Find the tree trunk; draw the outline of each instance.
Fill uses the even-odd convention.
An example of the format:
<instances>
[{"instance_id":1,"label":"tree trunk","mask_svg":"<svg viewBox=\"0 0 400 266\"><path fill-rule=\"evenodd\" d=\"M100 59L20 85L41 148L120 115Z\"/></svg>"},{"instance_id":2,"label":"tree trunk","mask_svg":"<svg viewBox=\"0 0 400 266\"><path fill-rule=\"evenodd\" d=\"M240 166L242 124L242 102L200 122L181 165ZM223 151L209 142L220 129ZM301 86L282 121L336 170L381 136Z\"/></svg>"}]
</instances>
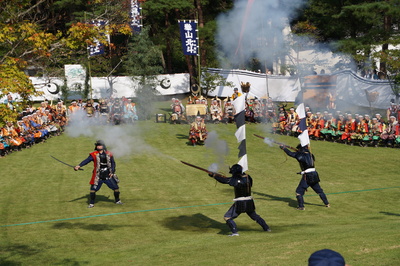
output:
<instances>
[{"instance_id":1,"label":"tree trunk","mask_svg":"<svg viewBox=\"0 0 400 266\"><path fill-rule=\"evenodd\" d=\"M187 64L188 70L190 77L190 83L191 85L196 84L195 77L194 79L195 75L193 66L192 61L189 55L185 55L185 57Z\"/></svg>"},{"instance_id":2,"label":"tree trunk","mask_svg":"<svg viewBox=\"0 0 400 266\"><path fill-rule=\"evenodd\" d=\"M195 3L198 16L198 27L200 28L204 28L204 21L202 8L201 4L201 0L195 0ZM207 65L206 54L206 49L200 49L199 54L200 52L201 61L201 65L205 66ZM200 34L199 42L199 46L200 48L203 47L205 41L204 40Z\"/></svg>"},{"instance_id":3,"label":"tree trunk","mask_svg":"<svg viewBox=\"0 0 400 266\"><path fill-rule=\"evenodd\" d=\"M172 59L171 44L170 39L168 36L165 41L166 41L166 60L167 58L166 66L167 72L168 74L172 73ZM169 28L169 24L168 19L169 19L168 12L165 11L165 26L167 30Z\"/></svg>"},{"instance_id":4,"label":"tree trunk","mask_svg":"<svg viewBox=\"0 0 400 266\"><path fill-rule=\"evenodd\" d=\"M392 22L391 17L387 16L384 16L384 31L386 36L390 35L391 26ZM386 77L387 73L387 69L386 62L382 61L380 61L379 72L383 73L384 77ZM389 47L390 46L386 43L385 42L382 46L382 52L384 52L388 51ZM381 76L380 78L382 78Z\"/></svg>"}]
</instances>

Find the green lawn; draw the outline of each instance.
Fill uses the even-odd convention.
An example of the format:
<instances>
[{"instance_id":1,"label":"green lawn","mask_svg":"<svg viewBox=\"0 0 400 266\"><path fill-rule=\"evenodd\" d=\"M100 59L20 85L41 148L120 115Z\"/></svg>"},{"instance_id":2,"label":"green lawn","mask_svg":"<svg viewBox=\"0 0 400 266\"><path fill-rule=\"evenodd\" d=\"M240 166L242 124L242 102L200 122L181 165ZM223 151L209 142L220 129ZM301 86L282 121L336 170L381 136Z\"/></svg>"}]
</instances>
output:
<instances>
[{"instance_id":1,"label":"green lawn","mask_svg":"<svg viewBox=\"0 0 400 266\"><path fill-rule=\"evenodd\" d=\"M400 214L398 161L400 150L387 148L364 148L326 142L312 142L311 147L316 157L316 166L321 178L321 183L331 203L332 208L325 208L318 196L311 189L305 194L306 211L296 211L295 189L299 181L299 166L295 160L287 157L277 146L270 147L252 134L264 135L293 146L298 144L298 138L270 135L265 125L247 125L248 172L254 179L253 192L258 212L271 227L272 233L263 232L259 226L244 214L236 219L240 237L227 237L228 231L222 216L233 201L233 188L217 183L205 173L182 164L180 159L206 168L213 163L223 161L227 166L237 162L237 143L234 135L235 125L208 125L208 130L218 134L218 140L227 142L229 154L216 153L215 144L212 148L187 146L188 125L174 125L140 120L134 127L120 126L124 133L112 132L123 144L120 149L130 148L116 159L118 175L120 179L122 205L113 205L113 193L105 186L99 191L95 208L87 209L91 165L78 172L52 159L52 155L74 166L88 156L98 135L86 134L75 137L64 134L20 152L15 152L0 160L1 181L0 214L0 265L307 265L308 255L319 249L328 248L341 252L349 265L400 265ZM86 132L102 131L97 127Z\"/></svg>"}]
</instances>

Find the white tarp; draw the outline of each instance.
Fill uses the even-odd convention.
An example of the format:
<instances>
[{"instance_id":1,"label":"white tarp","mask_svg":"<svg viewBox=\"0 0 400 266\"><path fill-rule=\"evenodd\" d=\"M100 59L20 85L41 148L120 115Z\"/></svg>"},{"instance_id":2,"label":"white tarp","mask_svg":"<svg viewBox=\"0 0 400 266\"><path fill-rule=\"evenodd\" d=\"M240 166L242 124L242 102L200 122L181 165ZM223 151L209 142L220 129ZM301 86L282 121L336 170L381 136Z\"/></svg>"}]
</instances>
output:
<instances>
[{"instance_id":1,"label":"white tarp","mask_svg":"<svg viewBox=\"0 0 400 266\"><path fill-rule=\"evenodd\" d=\"M209 69L209 72L218 73L224 77L228 81L233 82L234 87L220 86L213 91L209 93L209 96L228 97L232 95L235 86L240 89L241 82L245 83L249 82L251 84L249 96L260 98L267 96L271 97L275 101L283 101L294 102L301 88L300 83L296 77L280 76L269 75L242 70L233 70ZM394 98L389 82L386 80L374 80L362 78L350 70L346 70L332 74L337 76L337 83L336 87L337 95L337 101L350 105L369 107L370 104L367 98L367 92L376 97L375 101L371 102L371 108L386 109L390 104L390 99Z\"/></svg>"},{"instance_id":2,"label":"white tarp","mask_svg":"<svg viewBox=\"0 0 400 266\"><path fill-rule=\"evenodd\" d=\"M370 103L372 108L385 109L390 106L390 100L395 98L391 88L390 83L386 80L374 80L363 78L348 70L336 73L337 77L337 100L342 101L348 105L353 105L358 106L369 107L370 104L367 98L367 93L374 96L374 101Z\"/></svg>"},{"instance_id":3,"label":"white tarp","mask_svg":"<svg viewBox=\"0 0 400 266\"><path fill-rule=\"evenodd\" d=\"M260 98L267 96L271 97L275 101L283 101L294 102L301 88L300 84L296 77L280 76L269 75L242 70L209 69L208 71L221 74L228 81L233 81L234 87L222 86L217 87L214 91L209 93L209 96L228 97L232 95L235 87L240 88L241 82L245 83L249 82L251 85L249 96ZM349 70L338 72L333 74L337 76L337 85L336 87L337 95L336 99L338 103L343 103L350 105L369 107L370 103L367 97L368 92L372 97L371 108L386 109L390 104L390 100L395 98L391 89L390 84L387 80L374 80L362 78ZM114 97L136 97L135 92L139 82L134 81L129 77L115 77L111 78L92 78L92 95L94 99L109 97L112 89ZM189 93L190 89L189 74L176 74L172 75L158 75L159 84L155 89L162 95L172 95ZM58 78L52 78L48 79L31 77L32 82L38 91L43 91L43 96L37 97L33 97L33 101L40 101L45 99L52 100L56 100L62 96L59 87L63 84L63 80ZM71 94L70 99L76 99L81 98L80 94ZM18 95L13 95L13 99L18 99ZM5 99L1 99L2 104Z\"/></svg>"},{"instance_id":4,"label":"white tarp","mask_svg":"<svg viewBox=\"0 0 400 266\"><path fill-rule=\"evenodd\" d=\"M220 86L213 91L209 92L209 96L228 97L233 94L233 90L236 86L240 92L241 82L245 83L249 82L251 84L249 96L260 98L269 96L275 101L289 101L293 102L300 90L298 79L294 77L280 76L274 76L242 70L232 70L212 69L207 70L212 73L217 73L224 77L226 81L234 83L234 87Z\"/></svg>"},{"instance_id":5,"label":"white tarp","mask_svg":"<svg viewBox=\"0 0 400 266\"><path fill-rule=\"evenodd\" d=\"M121 98L123 96L128 97L126 98L137 97L135 92L139 85L139 82L129 77L122 76L120 77L95 77L91 78L92 92L92 98L97 99L110 97L111 93L115 97ZM158 83L155 89L161 95L169 95L184 94L190 92L189 74L185 73L181 74L161 75L157 76ZM32 100L37 101L41 101L45 99L54 100L61 98L60 86L64 83L62 79L56 78L44 78L30 77L31 80L37 91L43 92L43 96L32 97ZM77 92L71 91L70 99L77 99L83 97Z\"/></svg>"}]
</instances>

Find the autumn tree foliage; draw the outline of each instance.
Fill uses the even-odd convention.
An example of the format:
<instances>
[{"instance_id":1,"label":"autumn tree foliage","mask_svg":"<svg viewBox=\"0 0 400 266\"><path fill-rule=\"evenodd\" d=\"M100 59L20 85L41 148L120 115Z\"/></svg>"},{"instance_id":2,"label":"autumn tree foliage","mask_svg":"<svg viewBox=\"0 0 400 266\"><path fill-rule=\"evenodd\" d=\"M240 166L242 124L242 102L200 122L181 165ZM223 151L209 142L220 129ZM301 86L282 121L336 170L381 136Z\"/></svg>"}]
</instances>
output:
<instances>
[{"instance_id":1,"label":"autumn tree foliage","mask_svg":"<svg viewBox=\"0 0 400 266\"><path fill-rule=\"evenodd\" d=\"M51 56L51 46L59 37L57 34L49 33L41 29L40 25L35 21L34 12L36 7L45 0L39 1L34 5L29 1L6 0L1 3L0 10L0 99L10 93L14 93L19 95L23 105L27 102L30 95L35 95L35 90L27 75L23 71L29 64L33 64L43 58ZM3 120L15 120L17 115L15 112L9 112L9 108L3 103L0 104L0 112L7 115L0 117ZM19 111L15 107L14 110Z\"/></svg>"},{"instance_id":2,"label":"autumn tree foliage","mask_svg":"<svg viewBox=\"0 0 400 266\"><path fill-rule=\"evenodd\" d=\"M131 35L131 30L128 24L127 14L125 6L130 1L102 0L87 1L77 0L38 0L34 1L26 0L2 0L0 7L0 99L5 99L8 94L18 95L18 106L15 102L12 113L5 102L0 103L0 124L5 120L16 120L18 108L24 107L29 100L30 96L38 94L25 71L29 66L39 70L39 75L49 76L48 72L57 68L62 69L64 63L74 62L76 55L78 59L87 57L87 47L94 44L96 40L104 44L111 49L113 45L106 36L113 34ZM106 25L99 27L95 26L91 21L101 19L107 21Z\"/></svg>"}]
</instances>

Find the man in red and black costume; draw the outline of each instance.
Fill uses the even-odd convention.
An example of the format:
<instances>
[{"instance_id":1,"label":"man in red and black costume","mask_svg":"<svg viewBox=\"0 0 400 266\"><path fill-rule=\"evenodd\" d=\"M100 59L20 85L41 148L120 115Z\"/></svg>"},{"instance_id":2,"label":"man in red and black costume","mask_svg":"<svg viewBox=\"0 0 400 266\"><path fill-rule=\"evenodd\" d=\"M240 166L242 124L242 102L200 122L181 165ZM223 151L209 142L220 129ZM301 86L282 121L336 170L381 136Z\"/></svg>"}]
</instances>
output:
<instances>
[{"instance_id":1,"label":"man in red and black costume","mask_svg":"<svg viewBox=\"0 0 400 266\"><path fill-rule=\"evenodd\" d=\"M92 162L94 163L94 167L92 177L90 181L90 200L88 208L93 208L95 203L96 193L101 187L104 182L108 187L114 191L115 203L118 204L122 204L119 197L120 193L118 184L119 180L115 174L116 168L116 164L113 156L111 152L107 151L105 144L102 140L98 140L95 144L95 151L93 152L84 160L78 165L74 167L75 171L89 163Z\"/></svg>"}]
</instances>

